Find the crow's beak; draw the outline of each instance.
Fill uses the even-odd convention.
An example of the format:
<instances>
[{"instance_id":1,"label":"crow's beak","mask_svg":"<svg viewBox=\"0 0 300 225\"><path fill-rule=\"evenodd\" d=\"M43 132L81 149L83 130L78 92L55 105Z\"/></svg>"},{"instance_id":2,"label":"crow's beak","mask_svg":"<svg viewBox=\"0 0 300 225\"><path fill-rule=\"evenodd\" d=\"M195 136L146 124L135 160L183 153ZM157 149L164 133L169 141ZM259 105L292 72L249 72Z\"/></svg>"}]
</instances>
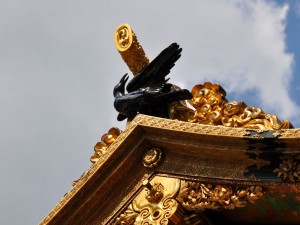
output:
<instances>
[{"instance_id":1,"label":"crow's beak","mask_svg":"<svg viewBox=\"0 0 300 225\"><path fill-rule=\"evenodd\" d=\"M129 77L127 73L121 78L120 83L124 84L123 83L125 84L127 81Z\"/></svg>"}]
</instances>

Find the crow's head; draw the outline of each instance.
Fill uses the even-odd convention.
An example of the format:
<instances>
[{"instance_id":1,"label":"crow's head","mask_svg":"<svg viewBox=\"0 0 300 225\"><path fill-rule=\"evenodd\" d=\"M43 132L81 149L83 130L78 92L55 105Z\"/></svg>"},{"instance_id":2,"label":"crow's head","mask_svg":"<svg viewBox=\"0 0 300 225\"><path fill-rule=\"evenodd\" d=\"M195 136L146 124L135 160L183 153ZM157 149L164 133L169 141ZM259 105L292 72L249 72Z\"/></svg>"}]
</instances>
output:
<instances>
[{"instance_id":1,"label":"crow's head","mask_svg":"<svg viewBox=\"0 0 300 225\"><path fill-rule=\"evenodd\" d=\"M119 83L114 87L113 94L115 98L118 94L124 95L125 87L125 85L129 77L127 73L121 78L121 79Z\"/></svg>"}]
</instances>

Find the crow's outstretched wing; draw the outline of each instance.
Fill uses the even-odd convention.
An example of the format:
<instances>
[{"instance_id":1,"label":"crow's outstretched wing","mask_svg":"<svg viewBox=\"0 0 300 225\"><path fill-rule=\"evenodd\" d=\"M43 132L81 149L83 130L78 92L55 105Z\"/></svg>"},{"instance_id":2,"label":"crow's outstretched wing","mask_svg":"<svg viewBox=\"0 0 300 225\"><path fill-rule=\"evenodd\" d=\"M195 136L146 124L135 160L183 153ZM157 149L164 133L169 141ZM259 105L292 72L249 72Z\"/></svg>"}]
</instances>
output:
<instances>
[{"instance_id":1,"label":"crow's outstretched wing","mask_svg":"<svg viewBox=\"0 0 300 225\"><path fill-rule=\"evenodd\" d=\"M181 56L181 52L182 50L177 43L173 43L168 47L161 52L148 66L131 80L128 84L126 88L128 92L136 91L141 88L148 88L149 91L158 92L162 90L165 84L169 80L164 78L169 74L171 69L175 64L175 63Z\"/></svg>"}]
</instances>

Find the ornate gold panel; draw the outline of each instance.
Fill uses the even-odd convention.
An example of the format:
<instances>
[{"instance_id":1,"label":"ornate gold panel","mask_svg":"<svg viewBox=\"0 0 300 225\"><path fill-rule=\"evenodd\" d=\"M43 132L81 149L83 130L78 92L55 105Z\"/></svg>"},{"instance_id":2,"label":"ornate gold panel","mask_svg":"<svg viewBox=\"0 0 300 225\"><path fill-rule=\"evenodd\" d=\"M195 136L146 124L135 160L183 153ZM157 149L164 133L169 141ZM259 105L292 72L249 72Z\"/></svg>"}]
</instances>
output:
<instances>
[{"instance_id":1,"label":"ornate gold panel","mask_svg":"<svg viewBox=\"0 0 300 225\"><path fill-rule=\"evenodd\" d=\"M205 221L195 214L195 215L188 214L187 211L191 211L200 213L208 209L214 210L227 209L231 209L245 207L250 203L253 203L264 196L264 194L261 187L257 186L241 187L234 187L227 185L214 185L197 182L186 181L173 178L156 176L152 179L151 184L145 182L146 187L142 190L124 212L123 212L114 220L113 224L136 224L168 224L169 222L172 224L187 224L191 221L194 221L194 224L206 224ZM162 193L163 197L154 201L150 201L146 198L149 196L149 189L153 191L158 191Z\"/></svg>"}]
</instances>

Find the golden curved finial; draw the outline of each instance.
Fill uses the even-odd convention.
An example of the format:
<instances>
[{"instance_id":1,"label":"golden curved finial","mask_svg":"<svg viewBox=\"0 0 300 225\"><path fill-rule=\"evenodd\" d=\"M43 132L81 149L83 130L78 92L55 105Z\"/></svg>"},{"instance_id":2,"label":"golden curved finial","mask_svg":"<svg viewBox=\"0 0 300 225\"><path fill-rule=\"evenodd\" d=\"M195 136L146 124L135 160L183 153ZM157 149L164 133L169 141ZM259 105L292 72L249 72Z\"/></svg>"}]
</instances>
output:
<instances>
[{"instance_id":1,"label":"golden curved finial","mask_svg":"<svg viewBox=\"0 0 300 225\"><path fill-rule=\"evenodd\" d=\"M134 75L138 74L143 69L148 65L149 65L149 60L145 53L136 36L129 25L127 24L122 24L116 29L114 37L115 37L115 42L117 49L121 55L123 59L128 66L131 71Z\"/></svg>"}]
</instances>

